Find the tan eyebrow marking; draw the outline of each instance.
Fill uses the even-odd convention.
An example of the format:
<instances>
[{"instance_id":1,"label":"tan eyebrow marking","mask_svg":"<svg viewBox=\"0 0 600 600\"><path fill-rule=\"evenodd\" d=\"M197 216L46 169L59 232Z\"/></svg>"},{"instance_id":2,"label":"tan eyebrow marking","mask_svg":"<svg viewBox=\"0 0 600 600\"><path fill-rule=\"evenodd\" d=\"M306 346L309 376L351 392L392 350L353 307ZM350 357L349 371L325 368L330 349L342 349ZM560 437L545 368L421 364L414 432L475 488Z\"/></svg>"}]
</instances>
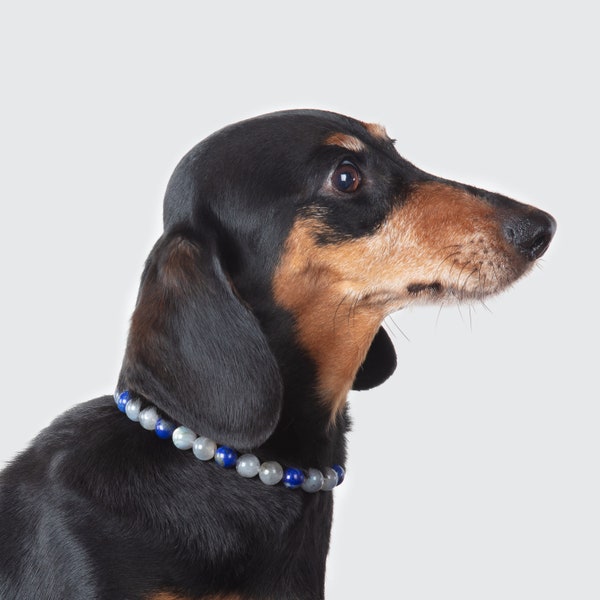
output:
<instances>
[{"instance_id":1,"label":"tan eyebrow marking","mask_svg":"<svg viewBox=\"0 0 600 600\"><path fill-rule=\"evenodd\" d=\"M341 133L335 133L326 138L325 145L333 145L342 147L353 152L361 152L365 150L365 146L361 140L354 136Z\"/></svg>"},{"instance_id":2,"label":"tan eyebrow marking","mask_svg":"<svg viewBox=\"0 0 600 600\"><path fill-rule=\"evenodd\" d=\"M371 135L375 136L387 141L390 139L388 135L384 126L380 124L376 123L364 123L365 127Z\"/></svg>"}]
</instances>

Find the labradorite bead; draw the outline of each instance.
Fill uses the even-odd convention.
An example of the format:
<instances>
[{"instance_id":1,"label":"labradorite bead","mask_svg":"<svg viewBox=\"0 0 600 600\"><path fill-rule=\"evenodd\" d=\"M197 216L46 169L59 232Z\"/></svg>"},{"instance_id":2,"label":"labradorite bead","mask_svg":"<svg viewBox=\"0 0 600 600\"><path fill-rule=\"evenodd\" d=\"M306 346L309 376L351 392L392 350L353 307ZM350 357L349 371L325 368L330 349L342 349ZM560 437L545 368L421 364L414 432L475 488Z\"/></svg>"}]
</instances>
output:
<instances>
[{"instance_id":1,"label":"labradorite bead","mask_svg":"<svg viewBox=\"0 0 600 600\"><path fill-rule=\"evenodd\" d=\"M301 486L303 490L309 493L314 493L320 491L323 485L324 479L323 474L319 470L314 468L310 468Z\"/></svg>"},{"instance_id":2,"label":"labradorite bead","mask_svg":"<svg viewBox=\"0 0 600 600\"><path fill-rule=\"evenodd\" d=\"M212 440L206 437L201 436L197 438L194 442L192 447L194 455L201 460L205 461L210 460L214 457L217 447L216 443Z\"/></svg>"},{"instance_id":3,"label":"labradorite bead","mask_svg":"<svg viewBox=\"0 0 600 600\"><path fill-rule=\"evenodd\" d=\"M254 455L250 454L244 454L238 458L236 466L236 470L242 477L249 478L255 477L259 473L260 467L260 462L258 458Z\"/></svg>"},{"instance_id":4,"label":"labradorite bead","mask_svg":"<svg viewBox=\"0 0 600 600\"><path fill-rule=\"evenodd\" d=\"M335 470L329 467L326 467L323 472L324 479L322 487L322 491L330 491L334 489L338 483L338 476Z\"/></svg>"},{"instance_id":5,"label":"labradorite bead","mask_svg":"<svg viewBox=\"0 0 600 600\"><path fill-rule=\"evenodd\" d=\"M280 464L274 461L268 461L260 465L259 476L262 482L268 485L275 485L280 482L283 476L283 469Z\"/></svg>"},{"instance_id":6,"label":"labradorite bead","mask_svg":"<svg viewBox=\"0 0 600 600\"><path fill-rule=\"evenodd\" d=\"M178 449L185 450L192 448L193 444L197 437L195 433L190 429L184 426L179 426L173 431L172 438L173 443Z\"/></svg>"},{"instance_id":7,"label":"labradorite bead","mask_svg":"<svg viewBox=\"0 0 600 600\"><path fill-rule=\"evenodd\" d=\"M151 406L140 411L139 416L139 421L142 427L147 430L154 430L157 422L159 418L158 412L156 408Z\"/></svg>"},{"instance_id":8,"label":"labradorite bead","mask_svg":"<svg viewBox=\"0 0 600 600\"><path fill-rule=\"evenodd\" d=\"M137 398L133 398L128 401L125 408L125 412L128 418L136 423L139 419L139 416L142 404L141 399Z\"/></svg>"}]
</instances>

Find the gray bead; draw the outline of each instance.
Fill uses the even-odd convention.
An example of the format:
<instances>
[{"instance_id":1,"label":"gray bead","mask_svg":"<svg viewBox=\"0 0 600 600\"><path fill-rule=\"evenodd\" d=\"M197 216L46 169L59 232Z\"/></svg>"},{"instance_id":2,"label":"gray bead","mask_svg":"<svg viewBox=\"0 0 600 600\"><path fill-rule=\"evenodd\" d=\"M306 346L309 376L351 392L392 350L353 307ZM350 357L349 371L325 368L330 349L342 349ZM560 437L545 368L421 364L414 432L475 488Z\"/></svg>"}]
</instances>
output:
<instances>
[{"instance_id":1,"label":"gray bead","mask_svg":"<svg viewBox=\"0 0 600 600\"><path fill-rule=\"evenodd\" d=\"M128 401L125 408L125 413L129 419L135 422L139 421L139 416L142 404L141 398L135 398Z\"/></svg>"},{"instance_id":2,"label":"gray bead","mask_svg":"<svg viewBox=\"0 0 600 600\"><path fill-rule=\"evenodd\" d=\"M239 474L243 477L250 478L255 477L259 473L260 467L260 462L258 458L254 455L250 454L244 454L238 458L236 465L236 469Z\"/></svg>"},{"instance_id":3,"label":"gray bead","mask_svg":"<svg viewBox=\"0 0 600 600\"><path fill-rule=\"evenodd\" d=\"M301 487L305 491L310 493L314 493L320 491L323 485L324 481L324 476L319 470L314 468L310 468Z\"/></svg>"},{"instance_id":4,"label":"gray bead","mask_svg":"<svg viewBox=\"0 0 600 600\"><path fill-rule=\"evenodd\" d=\"M338 480L338 476L335 470L329 467L326 467L323 472L324 479L322 487L322 491L331 491L337 486Z\"/></svg>"},{"instance_id":5,"label":"gray bead","mask_svg":"<svg viewBox=\"0 0 600 600\"><path fill-rule=\"evenodd\" d=\"M262 482L268 485L275 485L280 482L283 476L283 469L280 464L274 461L269 461L264 463L260 466L259 475Z\"/></svg>"},{"instance_id":6,"label":"gray bead","mask_svg":"<svg viewBox=\"0 0 600 600\"><path fill-rule=\"evenodd\" d=\"M190 429L184 426L179 426L173 431L172 438L173 443L178 449L185 450L192 448L193 444L197 437L197 435Z\"/></svg>"},{"instance_id":7,"label":"gray bead","mask_svg":"<svg viewBox=\"0 0 600 600\"><path fill-rule=\"evenodd\" d=\"M139 414L139 421L142 427L147 430L154 430L157 422L159 418L158 412L156 408L151 406L142 410Z\"/></svg>"},{"instance_id":8,"label":"gray bead","mask_svg":"<svg viewBox=\"0 0 600 600\"><path fill-rule=\"evenodd\" d=\"M217 447L216 443L212 440L206 437L201 436L196 439L193 444L193 452L195 456L201 460L205 461L210 460L214 457Z\"/></svg>"}]
</instances>

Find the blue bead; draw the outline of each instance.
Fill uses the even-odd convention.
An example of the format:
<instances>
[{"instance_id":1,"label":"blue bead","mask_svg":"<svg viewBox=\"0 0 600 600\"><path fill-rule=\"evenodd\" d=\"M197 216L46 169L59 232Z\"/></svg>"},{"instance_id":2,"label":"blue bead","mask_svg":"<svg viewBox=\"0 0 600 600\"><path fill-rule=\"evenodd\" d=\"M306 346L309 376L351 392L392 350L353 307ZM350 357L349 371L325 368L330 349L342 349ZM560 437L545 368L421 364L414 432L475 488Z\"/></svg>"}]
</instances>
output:
<instances>
[{"instance_id":1,"label":"blue bead","mask_svg":"<svg viewBox=\"0 0 600 600\"><path fill-rule=\"evenodd\" d=\"M121 412L125 412L125 408L127 403L131 398L131 395L129 391L122 391L118 396L116 400L116 403L118 408Z\"/></svg>"},{"instance_id":2,"label":"blue bead","mask_svg":"<svg viewBox=\"0 0 600 600\"><path fill-rule=\"evenodd\" d=\"M231 468L235 466L237 461L238 455L236 451L230 448L225 446L221 446L216 450L214 459L219 465L225 468Z\"/></svg>"},{"instance_id":3,"label":"blue bead","mask_svg":"<svg viewBox=\"0 0 600 600\"><path fill-rule=\"evenodd\" d=\"M295 489L299 487L303 484L305 478L303 473L300 469L294 468L288 468L284 470L283 481L284 486L290 489Z\"/></svg>"},{"instance_id":4,"label":"blue bead","mask_svg":"<svg viewBox=\"0 0 600 600\"><path fill-rule=\"evenodd\" d=\"M156 423L155 428L155 432L158 437L162 439L167 439L171 437L175 427L174 423L160 417Z\"/></svg>"},{"instance_id":5,"label":"blue bead","mask_svg":"<svg viewBox=\"0 0 600 600\"><path fill-rule=\"evenodd\" d=\"M337 464L332 466L333 470L337 473L338 477L338 481L337 483L338 487L344 480L345 476L345 469L341 466Z\"/></svg>"}]
</instances>

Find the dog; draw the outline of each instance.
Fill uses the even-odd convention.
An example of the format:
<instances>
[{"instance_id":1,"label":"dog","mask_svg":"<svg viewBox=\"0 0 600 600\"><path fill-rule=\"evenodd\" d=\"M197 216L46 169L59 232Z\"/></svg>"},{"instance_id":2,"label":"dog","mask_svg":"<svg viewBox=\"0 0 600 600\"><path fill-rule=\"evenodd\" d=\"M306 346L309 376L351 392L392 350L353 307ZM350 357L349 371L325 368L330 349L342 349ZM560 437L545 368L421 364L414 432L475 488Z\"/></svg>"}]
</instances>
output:
<instances>
[{"instance_id":1,"label":"dog","mask_svg":"<svg viewBox=\"0 0 600 600\"><path fill-rule=\"evenodd\" d=\"M381 323L386 316L410 304L477 300L500 292L527 272L548 247L557 226L550 214L500 195L427 174L401 157L383 127L322 110L294 110L268 114L225 127L198 144L178 164L168 184L164 202L164 231L145 263L116 392L78 406L56 419L5 469L0 478L0 597L4 600L52 599L161 600L313 600L323 598L333 505L333 489L342 483L346 467L347 397L350 390L366 390L382 384L396 369L395 350Z\"/></svg>"}]
</instances>

